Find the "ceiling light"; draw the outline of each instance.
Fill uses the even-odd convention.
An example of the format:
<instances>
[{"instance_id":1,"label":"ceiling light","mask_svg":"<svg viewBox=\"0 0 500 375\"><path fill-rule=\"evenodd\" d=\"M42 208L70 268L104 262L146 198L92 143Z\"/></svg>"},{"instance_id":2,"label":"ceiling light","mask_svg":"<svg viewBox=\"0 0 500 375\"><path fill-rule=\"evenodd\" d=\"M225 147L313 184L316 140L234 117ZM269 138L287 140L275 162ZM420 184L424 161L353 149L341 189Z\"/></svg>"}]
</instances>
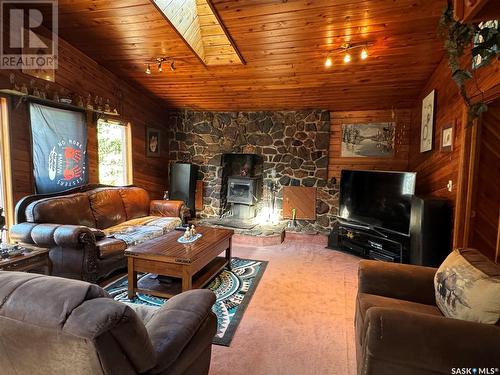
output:
<instances>
[{"instance_id":1,"label":"ceiling light","mask_svg":"<svg viewBox=\"0 0 500 375\"><path fill-rule=\"evenodd\" d=\"M326 65L324 66L328 68L331 67L333 64L333 62L330 56L328 56L325 61L324 65Z\"/></svg>"},{"instance_id":2,"label":"ceiling light","mask_svg":"<svg viewBox=\"0 0 500 375\"><path fill-rule=\"evenodd\" d=\"M161 61L158 65L158 71L161 72L163 71L162 67L162 63Z\"/></svg>"},{"instance_id":3,"label":"ceiling light","mask_svg":"<svg viewBox=\"0 0 500 375\"><path fill-rule=\"evenodd\" d=\"M349 63L351 60L351 56L350 54L346 52L343 59L344 63Z\"/></svg>"},{"instance_id":4,"label":"ceiling light","mask_svg":"<svg viewBox=\"0 0 500 375\"><path fill-rule=\"evenodd\" d=\"M366 49L364 48L363 48L360 54L360 58L363 60L364 60L368 57L368 53Z\"/></svg>"},{"instance_id":5,"label":"ceiling light","mask_svg":"<svg viewBox=\"0 0 500 375\"><path fill-rule=\"evenodd\" d=\"M145 72L147 74L151 74L151 69L150 64L148 64L146 69Z\"/></svg>"}]
</instances>

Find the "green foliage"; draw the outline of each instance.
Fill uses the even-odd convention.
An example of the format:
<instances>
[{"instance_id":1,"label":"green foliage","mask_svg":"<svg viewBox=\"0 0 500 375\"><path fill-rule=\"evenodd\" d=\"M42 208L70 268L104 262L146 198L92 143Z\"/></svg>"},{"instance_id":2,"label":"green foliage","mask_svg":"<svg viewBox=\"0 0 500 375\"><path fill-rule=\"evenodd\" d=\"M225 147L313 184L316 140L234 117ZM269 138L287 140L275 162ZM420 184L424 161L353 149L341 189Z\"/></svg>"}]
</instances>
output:
<instances>
[{"instance_id":1,"label":"green foliage","mask_svg":"<svg viewBox=\"0 0 500 375\"><path fill-rule=\"evenodd\" d=\"M123 126L104 123L97 126L98 148L99 170L99 177L100 183L112 185L121 185L125 183L123 180L125 171L124 141Z\"/></svg>"},{"instance_id":2,"label":"green foliage","mask_svg":"<svg viewBox=\"0 0 500 375\"><path fill-rule=\"evenodd\" d=\"M495 59L497 54L496 46L500 45L499 33L497 28L486 28L480 29L477 25L469 24L463 24L454 20L453 15L453 7L450 0L440 19L439 28L440 34L444 40L444 46L448 56L448 61L451 72L451 76L459 88L460 93L464 100L468 108L468 123L469 125L484 112L487 110L487 104L481 101L473 104L466 90L466 83L473 78L473 73L467 67L472 67L472 60L473 56L480 55L482 59L481 66L485 66ZM471 57L465 61L466 68L462 67L463 57L467 49L471 49ZM476 32L482 37L483 41L475 46L473 42Z\"/></svg>"}]
</instances>

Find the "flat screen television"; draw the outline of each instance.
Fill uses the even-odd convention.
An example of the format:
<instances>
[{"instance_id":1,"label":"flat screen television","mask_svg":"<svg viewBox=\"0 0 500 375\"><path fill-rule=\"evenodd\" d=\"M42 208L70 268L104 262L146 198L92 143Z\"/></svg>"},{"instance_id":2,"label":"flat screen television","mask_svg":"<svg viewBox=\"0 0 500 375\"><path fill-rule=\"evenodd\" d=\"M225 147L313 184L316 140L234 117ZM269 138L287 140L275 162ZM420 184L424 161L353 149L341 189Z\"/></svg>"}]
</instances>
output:
<instances>
[{"instance_id":1,"label":"flat screen television","mask_svg":"<svg viewBox=\"0 0 500 375\"><path fill-rule=\"evenodd\" d=\"M409 228L411 208L411 199L415 190L416 173L407 172L356 171L349 170L342 170L340 184L339 213L339 218L354 223L409 236Z\"/></svg>"}]
</instances>

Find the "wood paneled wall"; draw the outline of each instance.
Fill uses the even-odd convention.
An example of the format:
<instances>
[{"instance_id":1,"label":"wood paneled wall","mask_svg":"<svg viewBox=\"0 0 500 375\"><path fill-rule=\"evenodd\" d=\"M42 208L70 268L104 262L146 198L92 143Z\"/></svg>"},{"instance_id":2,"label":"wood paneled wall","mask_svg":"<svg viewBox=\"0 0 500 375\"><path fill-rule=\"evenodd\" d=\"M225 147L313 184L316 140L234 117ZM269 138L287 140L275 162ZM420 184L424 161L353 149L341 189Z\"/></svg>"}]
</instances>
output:
<instances>
[{"instance_id":1,"label":"wood paneled wall","mask_svg":"<svg viewBox=\"0 0 500 375\"><path fill-rule=\"evenodd\" d=\"M110 99L112 103L119 103L120 120L130 123L132 128L133 178L133 183L147 189L153 198L161 197L163 191L167 188L168 158L168 145L166 128L162 137L162 158L147 158L145 152L145 145L146 127L162 128L167 125L165 121L166 117L162 102L156 99L136 84L131 84L126 82L101 66L84 54L64 41L60 39L59 44L59 68L56 73L56 83L50 83L50 97L57 87L57 91L63 88L70 92L85 97L90 93L93 97L98 96ZM9 118L11 134L11 161L12 165L14 197L15 201L34 192L34 187L32 167L30 130L28 118L28 106L24 102L17 106L18 98L14 97L10 99L9 112ZM89 137L88 148L90 182L98 182L96 129L94 115L88 115ZM9 76L12 71L0 71L0 88L10 88ZM15 70L16 82L26 82L29 88L29 83L32 78ZM35 79L37 87L45 87L46 81Z\"/></svg>"},{"instance_id":2,"label":"wood paneled wall","mask_svg":"<svg viewBox=\"0 0 500 375\"><path fill-rule=\"evenodd\" d=\"M417 172L417 193L421 195L448 198L454 208L457 198L457 189L462 143L462 136L464 116L466 108L455 83L452 79L446 56L438 66L421 92L418 103L413 112L410 140L409 169ZM478 97L488 93L489 97L485 97L485 100L492 100L496 92L500 97L500 61L495 61L490 65L475 71L475 78L469 82L468 89L470 97ZM436 101L434 111L435 120L434 127L433 147L431 151L420 153L421 103L422 99L435 88ZM454 124L453 141L453 149L450 153L440 151L442 128L449 124ZM447 186L449 180L452 180L452 192L448 191Z\"/></svg>"},{"instance_id":3,"label":"wood paneled wall","mask_svg":"<svg viewBox=\"0 0 500 375\"><path fill-rule=\"evenodd\" d=\"M409 145L409 137L412 113L412 109L401 109L393 110L389 109L387 110L357 111L343 112L330 112L330 117L331 121L330 130L329 161L328 169L330 178L334 177L339 178L342 169L367 170L391 170L406 171L408 167ZM341 157L342 124L371 123L376 123L379 122L396 122L395 152L393 157L374 158L368 157L349 158Z\"/></svg>"},{"instance_id":4,"label":"wood paneled wall","mask_svg":"<svg viewBox=\"0 0 500 375\"><path fill-rule=\"evenodd\" d=\"M455 187L457 183L460 154L460 143L462 128L463 103L456 84L451 78L450 71L446 57L444 58L428 81L421 93L418 103L414 110L410 140L409 169L417 172L417 194L427 196L441 197L450 200L453 206L456 199ZM430 93L434 88L435 92L433 147L431 151L420 153L420 139L422 99ZM454 124L453 141L453 150L449 152L441 152L440 148L442 128L449 124ZM449 179L453 185L452 192L448 191L447 186Z\"/></svg>"},{"instance_id":5,"label":"wood paneled wall","mask_svg":"<svg viewBox=\"0 0 500 375\"><path fill-rule=\"evenodd\" d=\"M481 123L477 169L475 180L474 214L472 220L470 240L471 246L480 249L492 260L500 261L498 251L498 242L500 238L500 121L500 97L493 104L489 106L488 110L483 116Z\"/></svg>"}]
</instances>

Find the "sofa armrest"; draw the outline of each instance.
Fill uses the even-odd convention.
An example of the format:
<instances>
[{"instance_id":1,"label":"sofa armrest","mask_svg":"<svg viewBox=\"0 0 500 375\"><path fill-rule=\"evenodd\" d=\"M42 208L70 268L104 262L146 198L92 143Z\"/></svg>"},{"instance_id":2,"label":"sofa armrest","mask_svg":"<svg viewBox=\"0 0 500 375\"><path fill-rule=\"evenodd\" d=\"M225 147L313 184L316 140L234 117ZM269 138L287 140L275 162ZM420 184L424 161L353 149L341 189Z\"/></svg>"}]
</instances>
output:
<instances>
[{"instance_id":1,"label":"sofa armrest","mask_svg":"<svg viewBox=\"0 0 500 375\"><path fill-rule=\"evenodd\" d=\"M216 321L213 317L212 307L215 302L215 296L213 292L205 289L198 289L185 292L173 297L162 306L146 324L146 328L156 352L158 361L151 373L161 373L166 369L170 367L180 355L185 347L193 340L207 340L199 346L204 347L210 346L213 338L216 332ZM194 338L207 322L211 325L208 335L203 335L199 338ZM192 353L194 357L196 353Z\"/></svg>"},{"instance_id":2,"label":"sofa armrest","mask_svg":"<svg viewBox=\"0 0 500 375\"><path fill-rule=\"evenodd\" d=\"M14 225L11 229L11 238L16 242L27 244L33 244L40 247L52 247L56 246L65 247L77 247L85 242L95 242L95 238L90 228L84 226L70 225L48 224L23 223Z\"/></svg>"},{"instance_id":3,"label":"sofa armrest","mask_svg":"<svg viewBox=\"0 0 500 375\"><path fill-rule=\"evenodd\" d=\"M184 207L184 202L179 200L152 200L150 203L150 215L155 216L174 217L178 217L182 218L182 214L181 212L183 205Z\"/></svg>"},{"instance_id":4,"label":"sofa armrest","mask_svg":"<svg viewBox=\"0 0 500 375\"><path fill-rule=\"evenodd\" d=\"M428 267L368 260L363 260L359 263L358 276L358 288L359 292L393 298L406 300L426 304L435 305L434 278L437 269Z\"/></svg>"},{"instance_id":5,"label":"sofa armrest","mask_svg":"<svg viewBox=\"0 0 500 375\"><path fill-rule=\"evenodd\" d=\"M433 373L451 373L451 369L455 367L499 367L500 349L497 345L500 341L500 327L498 326L460 320L426 314L379 307L373 307L368 310L366 317L368 323L364 346L365 358L364 365L370 366L371 361L377 362L382 361L409 367L415 369L426 370Z\"/></svg>"}]
</instances>

